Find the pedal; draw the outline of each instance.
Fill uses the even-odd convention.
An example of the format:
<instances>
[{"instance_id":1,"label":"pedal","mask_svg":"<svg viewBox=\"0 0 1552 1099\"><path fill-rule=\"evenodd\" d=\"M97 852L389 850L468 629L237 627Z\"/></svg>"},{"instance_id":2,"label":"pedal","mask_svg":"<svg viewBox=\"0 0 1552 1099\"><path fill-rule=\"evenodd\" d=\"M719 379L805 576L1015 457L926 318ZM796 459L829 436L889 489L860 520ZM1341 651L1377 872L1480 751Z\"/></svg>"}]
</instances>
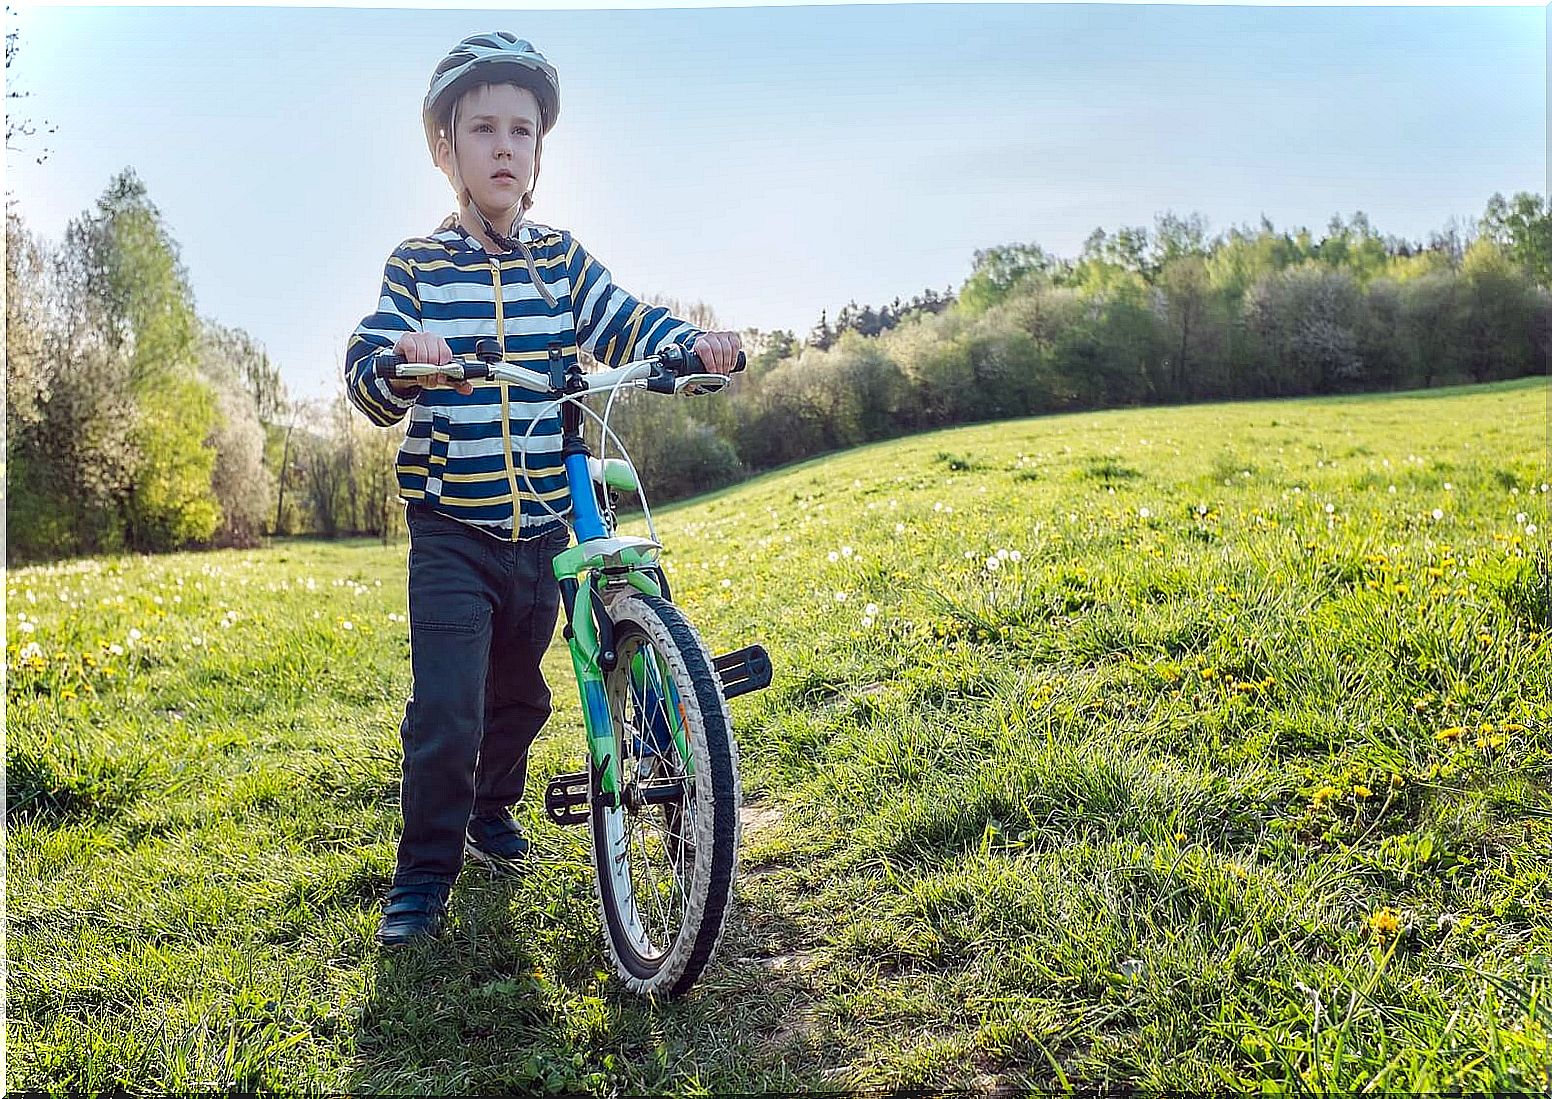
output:
<instances>
[{"instance_id":1,"label":"pedal","mask_svg":"<svg viewBox=\"0 0 1552 1099\"><path fill-rule=\"evenodd\" d=\"M559 775L551 779L546 787L544 801L546 814L555 823L562 826L587 824L590 817L588 797L590 775L587 770Z\"/></svg>"},{"instance_id":2,"label":"pedal","mask_svg":"<svg viewBox=\"0 0 1552 1099\"><path fill-rule=\"evenodd\" d=\"M772 678L772 666L767 652L762 646L755 644L715 657L713 663L722 683L724 697L729 700L742 695L768 686Z\"/></svg>"}]
</instances>

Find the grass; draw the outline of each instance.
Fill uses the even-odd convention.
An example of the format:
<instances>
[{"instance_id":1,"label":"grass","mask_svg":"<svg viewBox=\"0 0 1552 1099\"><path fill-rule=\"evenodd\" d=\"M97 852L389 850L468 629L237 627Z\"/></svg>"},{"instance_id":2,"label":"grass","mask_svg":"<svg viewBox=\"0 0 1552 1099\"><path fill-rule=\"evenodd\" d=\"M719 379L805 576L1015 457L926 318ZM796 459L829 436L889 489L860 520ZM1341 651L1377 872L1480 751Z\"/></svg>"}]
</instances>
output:
<instances>
[{"instance_id":1,"label":"grass","mask_svg":"<svg viewBox=\"0 0 1552 1099\"><path fill-rule=\"evenodd\" d=\"M8 1088L172 1092L212 1088L444 1093L526 1088L595 1092L937 1087L1313 1090L1546 1090L1552 1083L1547 993L1552 944L1552 838L1546 389L1533 380L1437 393L1117 412L992 424L877 445L792 468L659 514L674 593L718 652L760 640L778 670L772 688L733 703L750 803L737 915L716 964L686 1002L647 1004L606 976L581 834L546 824L534 798L523 808L543 861L516 886L465 872L444 943L386 955L371 943L397 840L397 723L408 687L403 545L286 543L264 551L79 561L7 575ZM559 640L547 658L557 713L535 750L532 785L578 764L580 719Z\"/></svg>"}]
</instances>

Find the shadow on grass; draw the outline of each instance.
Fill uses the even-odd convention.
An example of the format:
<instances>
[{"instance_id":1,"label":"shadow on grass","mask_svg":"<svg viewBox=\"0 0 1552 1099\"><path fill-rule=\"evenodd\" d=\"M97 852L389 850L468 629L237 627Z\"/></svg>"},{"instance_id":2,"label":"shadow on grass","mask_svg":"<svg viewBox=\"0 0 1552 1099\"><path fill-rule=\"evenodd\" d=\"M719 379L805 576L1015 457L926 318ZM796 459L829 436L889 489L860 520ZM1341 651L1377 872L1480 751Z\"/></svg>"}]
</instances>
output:
<instances>
[{"instance_id":1,"label":"shadow on grass","mask_svg":"<svg viewBox=\"0 0 1552 1099\"><path fill-rule=\"evenodd\" d=\"M702 1086L717 1091L790 1090L818 1080L812 1065L806 1073L787 1065L793 1054L791 1019L814 994L800 939L796 923L738 904L716 958L689 995L677 1001L652 1000L630 993L614 975L605 950L586 859L540 868L534 877L513 882L466 869L451 898L448 925L436 942L379 953L369 964L369 993L357 1028L355 1068L344 1087L350 1093L470 1094L497 1091L681 1091Z\"/></svg>"}]
</instances>

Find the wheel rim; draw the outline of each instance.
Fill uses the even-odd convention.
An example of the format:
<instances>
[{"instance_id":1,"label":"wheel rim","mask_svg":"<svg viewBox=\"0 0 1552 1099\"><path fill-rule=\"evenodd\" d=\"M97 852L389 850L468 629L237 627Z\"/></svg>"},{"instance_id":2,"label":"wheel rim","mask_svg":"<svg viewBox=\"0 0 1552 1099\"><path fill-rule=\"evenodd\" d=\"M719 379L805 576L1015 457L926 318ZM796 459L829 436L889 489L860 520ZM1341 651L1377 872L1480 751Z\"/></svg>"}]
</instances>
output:
<instances>
[{"instance_id":1,"label":"wheel rim","mask_svg":"<svg viewBox=\"0 0 1552 1099\"><path fill-rule=\"evenodd\" d=\"M695 865L696 784L692 765L681 756L673 737L674 728L687 731L682 702L667 661L644 633L633 630L617 639L618 663L609 677L609 696L619 750L621 805L605 811L607 866L615 908L636 958L647 967L659 963L672 951L688 910Z\"/></svg>"}]
</instances>

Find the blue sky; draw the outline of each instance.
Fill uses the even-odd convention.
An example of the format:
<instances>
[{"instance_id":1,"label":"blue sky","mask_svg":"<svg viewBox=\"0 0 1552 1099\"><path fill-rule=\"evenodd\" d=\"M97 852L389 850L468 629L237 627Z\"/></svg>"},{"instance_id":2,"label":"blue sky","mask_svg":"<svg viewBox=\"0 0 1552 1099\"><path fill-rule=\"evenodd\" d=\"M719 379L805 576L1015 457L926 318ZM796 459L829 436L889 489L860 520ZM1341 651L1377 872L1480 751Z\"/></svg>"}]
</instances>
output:
<instances>
[{"instance_id":1,"label":"blue sky","mask_svg":"<svg viewBox=\"0 0 1552 1099\"><path fill-rule=\"evenodd\" d=\"M1276 225L1323 227L1334 212L1366 211L1380 230L1421 238L1453 216L1475 218L1493 191L1546 191L1546 8L1396 8L906 4L865 6L551 11L331 8L22 8L12 86L30 93L21 114L57 125L45 164L8 151L7 187L31 229L57 241L68 219L91 207L115 171L133 165L179 241L201 312L257 336L300 396L329 393L350 331L375 306L384 258L401 239L429 231L454 205L425 149L417 111L432 67L457 39L480 30L508 28L535 41L562 73L562 118L548 142L533 219L571 229L629 289L711 302L727 325L808 330L822 310L960 284L978 247L1027 240L1071 256L1093 228L1150 223L1158 211L1201 211L1214 229L1270 217Z\"/></svg>"}]
</instances>

